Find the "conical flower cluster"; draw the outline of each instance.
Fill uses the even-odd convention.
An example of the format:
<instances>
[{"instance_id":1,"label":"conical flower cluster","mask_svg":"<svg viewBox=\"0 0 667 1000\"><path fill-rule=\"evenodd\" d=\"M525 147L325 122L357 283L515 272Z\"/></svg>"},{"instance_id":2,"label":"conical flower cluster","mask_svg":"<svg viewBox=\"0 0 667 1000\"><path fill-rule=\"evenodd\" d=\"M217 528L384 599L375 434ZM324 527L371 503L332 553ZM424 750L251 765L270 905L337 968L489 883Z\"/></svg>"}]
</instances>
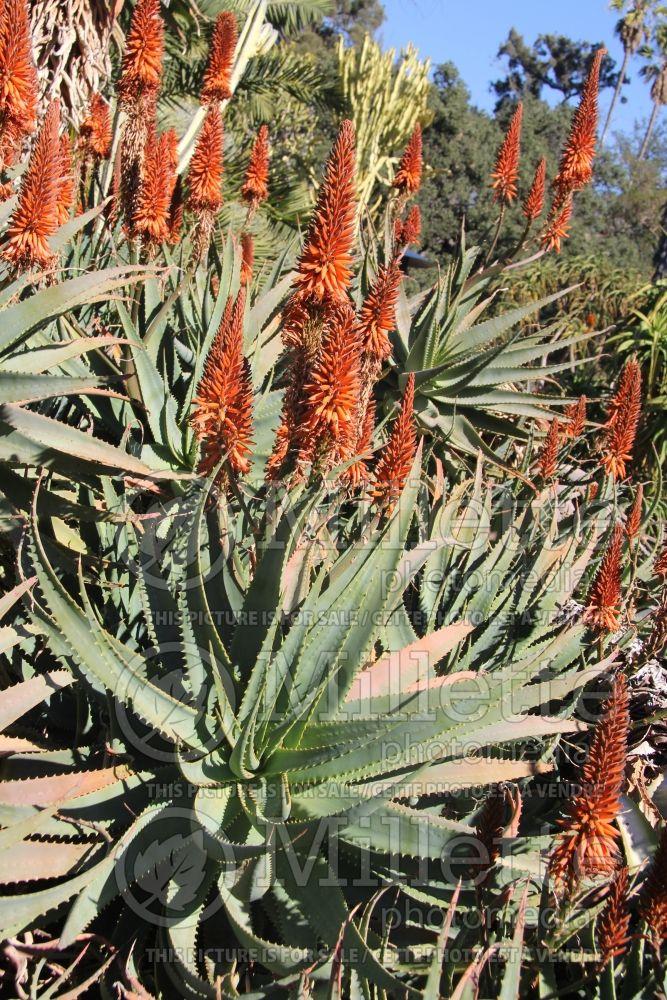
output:
<instances>
[{"instance_id":1,"label":"conical flower cluster","mask_svg":"<svg viewBox=\"0 0 667 1000\"><path fill-rule=\"evenodd\" d=\"M94 93L89 105L87 114L80 127L78 144L84 155L96 160L106 159L110 155L112 143L112 125L109 105L99 93Z\"/></svg>"},{"instance_id":2,"label":"conical flower cluster","mask_svg":"<svg viewBox=\"0 0 667 1000\"><path fill-rule=\"evenodd\" d=\"M621 600L621 562L623 535L622 525L616 524L611 543L604 556L588 597L586 608L584 612L584 620L600 631L615 633L620 627L619 613Z\"/></svg>"},{"instance_id":3,"label":"conical flower cluster","mask_svg":"<svg viewBox=\"0 0 667 1000\"><path fill-rule=\"evenodd\" d=\"M541 215L544 209L545 197L546 169L547 166L546 159L543 158L538 164L530 190L523 203L522 209L522 213L529 223L536 221Z\"/></svg>"},{"instance_id":4,"label":"conical flower cluster","mask_svg":"<svg viewBox=\"0 0 667 1000\"><path fill-rule=\"evenodd\" d=\"M160 0L137 0L127 37L120 78L117 89L119 97L124 104L138 106L143 98L149 106L156 100L161 83L164 42L164 26L160 11Z\"/></svg>"},{"instance_id":5,"label":"conical flower cluster","mask_svg":"<svg viewBox=\"0 0 667 1000\"><path fill-rule=\"evenodd\" d=\"M49 246L49 239L57 230L59 223L59 198L61 187L62 158L59 135L60 105L55 99L50 105L39 133L26 171L22 180L17 205L9 224L6 242L2 250L2 256L17 270L25 270L34 267L47 268L54 263L54 256Z\"/></svg>"},{"instance_id":6,"label":"conical flower cluster","mask_svg":"<svg viewBox=\"0 0 667 1000\"><path fill-rule=\"evenodd\" d=\"M13 163L23 138L33 132L36 123L38 94L37 73L32 52L29 12L26 0L4 0L0 6L0 165L8 166Z\"/></svg>"},{"instance_id":7,"label":"conical flower cluster","mask_svg":"<svg viewBox=\"0 0 667 1000\"><path fill-rule=\"evenodd\" d=\"M418 205L412 205L405 218L396 218L394 225L394 241L397 248L402 248L419 243L421 236L421 213Z\"/></svg>"},{"instance_id":8,"label":"conical flower cluster","mask_svg":"<svg viewBox=\"0 0 667 1000\"><path fill-rule=\"evenodd\" d=\"M224 140L222 119L217 104L212 104L208 111L201 129L193 156L191 160L187 178L188 188L187 207L196 216L196 223L193 239L195 258L202 259L208 251L215 217L222 205L223 145Z\"/></svg>"},{"instance_id":9,"label":"conical flower cluster","mask_svg":"<svg viewBox=\"0 0 667 1000\"><path fill-rule=\"evenodd\" d=\"M394 178L392 186L402 195L414 195L419 189L421 183L422 165L422 132L421 125L417 123L412 133Z\"/></svg>"},{"instance_id":10,"label":"conical flower cluster","mask_svg":"<svg viewBox=\"0 0 667 1000\"><path fill-rule=\"evenodd\" d=\"M579 190L591 180L596 141L598 117L598 99L599 77L602 60L607 52L603 47L596 51L590 71L583 89L581 99L573 120L572 126L562 154L558 173L554 182L559 197L562 201L568 193Z\"/></svg>"},{"instance_id":11,"label":"conical flower cluster","mask_svg":"<svg viewBox=\"0 0 667 1000\"><path fill-rule=\"evenodd\" d=\"M268 138L269 134L267 125L262 125L259 130L252 151L244 182L241 188L241 194L244 200L254 209L268 197L269 149Z\"/></svg>"},{"instance_id":12,"label":"conical flower cluster","mask_svg":"<svg viewBox=\"0 0 667 1000\"><path fill-rule=\"evenodd\" d=\"M133 234L141 238L145 245L152 246L168 240L170 235L172 200L176 183L176 158L175 154L176 136L174 131L170 130L158 136L153 129L150 135L146 148L133 219Z\"/></svg>"},{"instance_id":13,"label":"conical flower cluster","mask_svg":"<svg viewBox=\"0 0 667 1000\"><path fill-rule=\"evenodd\" d=\"M523 108L523 104L519 102L512 118L503 142L498 152L492 177L492 186L494 190L494 200L498 201L503 205L509 205L517 196L517 186L520 158L520 145Z\"/></svg>"},{"instance_id":14,"label":"conical flower cluster","mask_svg":"<svg viewBox=\"0 0 667 1000\"><path fill-rule=\"evenodd\" d=\"M324 179L302 253L299 259L294 285L297 296L305 301L336 303L344 302L351 278L353 261L352 253L355 235L356 194L355 189L355 153L354 130L351 121L343 121L326 168Z\"/></svg>"},{"instance_id":15,"label":"conical flower cluster","mask_svg":"<svg viewBox=\"0 0 667 1000\"><path fill-rule=\"evenodd\" d=\"M620 673L614 680L610 696L603 707L601 715L595 727L589 753L581 771L581 790L569 802L566 816L561 822L563 831L558 838L550 859L550 871L557 888L572 888L581 877L610 876L618 863L619 853L616 844L619 833L614 824L620 810L620 794L623 787L629 726L628 691L625 676Z\"/></svg>"},{"instance_id":16,"label":"conical flower cluster","mask_svg":"<svg viewBox=\"0 0 667 1000\"><path fill-rule=\"evenodd\" d=\"M562 241L568 238L573 205L571 194L560 207L553 206L545 229L541 239L541 248L545 251L553 250L557 253L560 253Z\"/></svg>"},{"instance_id":17,"label":"conical flower cluster","mask_svg":"<svg viewBox=\"0 0 667 1000\"><path fill-rule=\"evenodd\" d=\"M376 503L389 514L393 511L406 483L415 457L417 444L414 416L414 401L415 379L414 373L409 373L400 412L393 426L387 443L383 449L376 469L371 494Z\"/></svg>"},{"instance_id":18,"label":"conical flower cluster","mask_svg":"<svg viewBox=\"0 0 667 1000\"><path fill-rule=\"evenodd\" d=\"M214 106L209 109L201 129L193 156L190 163L188 174L188 208L195 213L208 212L217 212L222 205L221 187L223 168L223 128L221 116L218 108Z\"/></svg>"},{"instance_id":19,"label":"conical flower cluster","mask_svg":"<svg viewBox=\"0 0 667 1000\"><path fill-rule=\"evenodd\" d=\"M641 411L641 372L638 364L634 358L628 361L620 378L617 392L610 406L605 435L602 447L603 452L601 462L607 473L617 480L625 477L627 464L632 460L632 454Z\"/></svg>"},{"instance_id":20,"label":"conical flower cluster","mask_svg":"<svg viewBox=\"0 0 667 1000\"><path fill-rule=\"evenodd\" d=\"M198 470L202 475L209 475L225 459L229 470L222 466L217 482L224 485L228 482L228 470L235 474L246 474L250 469L249 455L252 443L252 383L249 365L243 354L243 326L245 306L245 290L241 289L234 303L228 300L221 324L206 361L203 375L193 402L194 410L192 421L197 437L201 443L201 455Z\"/></svg>"},{"instance_id":21,"label":"conical flower cluster","mask_svg":"<svg viewBox=\"0 0 667 1000\"><path fill-rule=\"evenodd\" d=\"M215 24L212 39L208 65L205 73L201 95L202 103L212 103L231 99L232 95L231 86L231 77L238 34L238 29L235 15L230 11L223 11L218 17Z\"/></svg>"},{"instance_id":22,"label":"conical flower cluster","mask_svg":"<svg viewBox=\"0 0 667 1000\"><path fill-rule=\"evenodd\" d=\"M378 362L384 361L391 353L391 345L387 335L395 329L396 321L396 308L402 276L398 259L394 258L389 264L381 266L377 276L360 310L359 323L362 350Z\"/></svg>"},{"instance_id":23,"label":"conical flower cluster","mask_svg":"<svg viewBox=\"0 0 667 1000\"><path fill-rule=\"evenodd\" d=\"M356 440L354 436L360 385L360 362L359 337L354 310L347 304L332 310L327 323L320 352L304 387L303 398L304 417L300 435L301 445L299 460L317 463L323 471L344 460L352 454Z\"/></svg>"},{"instance_id":24,"label":"conical flower cluster","mask_svg":"<svg viewBox=\"0 0 667 1000\"><path fill-rule=\"evenodd\" d=\"M558 455L560 443L560 427L558 419L554 417L550 424L548 433L538 459L538 468L541 478L545 481L551 481L556 475L558 467Z\"/></svg>"},{"instance_id":25,"label":"conical flower cluster","mask_svg":"<svg viewBox=\"0 0 667 1000\"><path fill-rule=\"evenodd\" d=\"M576 403L571 404L567 406L564 412L565 423L563 429L563 434L566 439L577 439L582 435L585 429L587 401L586 395L581 395Z\"/></svg>"}]
</instances>

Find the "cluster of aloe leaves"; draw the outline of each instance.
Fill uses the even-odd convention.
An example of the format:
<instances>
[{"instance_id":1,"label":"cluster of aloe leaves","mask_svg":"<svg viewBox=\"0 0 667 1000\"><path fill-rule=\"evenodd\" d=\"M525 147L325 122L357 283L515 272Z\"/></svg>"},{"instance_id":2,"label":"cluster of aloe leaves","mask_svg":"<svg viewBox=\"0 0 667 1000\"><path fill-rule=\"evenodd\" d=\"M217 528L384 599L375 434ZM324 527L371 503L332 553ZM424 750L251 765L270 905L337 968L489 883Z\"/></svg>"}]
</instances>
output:
<instances>
[{"instance_id":1,"label":"cluster of aloe leaves","mask_svg":"<svg viewBox=\"0 0 667 1000\"><path fill-rule=\"evenodd\" d=\"M263 259L249 292L244 337L255 389L253 471L225 497L196 475L198 448L189 420L194 395L229 295L239 292L240 256L234 228L219 228L208 260L196 264L188 237L139 264L106 215L109 169L94 180L88 209L61 229L52 242L62 269L48 284L0 274L0 515L3 527L0 692L1 957L28 956L13 980L25 996L119 995L172 997L299 996L401 997L550 995L578 976L578 962L562 950L572 940L591 953L598 902L555 920L546 866L557 818L563 741L580 746L587 729L584 692L628 647L639 620L609 642L596 642L577 614L614 521L631 499L625 486L613 491L581 444L567 446L557 487L532 482L534 424L566 400L524 388L571 365L562 358L580 341L552 327L527 334L521 324L554 297L505 312L496 306L499 267L480 267L480 249L465 247L427 292L400 295L392 355L377 387L378 402L389 418L409 372L416 372L416 419L423 440L398 506L389 519L343 491L334 478L277 490L262 481L282 402L280 321L300 240L283 238ZM488 794L502 796L507 805L498 858L481 855L477 828ZM625 843L638 866L651 855L656 837L629 800ZM353 296L359 305L384 254L364 227ZM256 2L245 27L242 72L262 31L266 3ZM627 581L651 578L651 546L636 551ZM636 996L658 974L637 957L628 979ZM0 226L6 226L16 199L0 206ZM602 487L594 503L585 499L591 482ZM521 453L522 468L506 473Z\"/></svg>"}]
</instances>

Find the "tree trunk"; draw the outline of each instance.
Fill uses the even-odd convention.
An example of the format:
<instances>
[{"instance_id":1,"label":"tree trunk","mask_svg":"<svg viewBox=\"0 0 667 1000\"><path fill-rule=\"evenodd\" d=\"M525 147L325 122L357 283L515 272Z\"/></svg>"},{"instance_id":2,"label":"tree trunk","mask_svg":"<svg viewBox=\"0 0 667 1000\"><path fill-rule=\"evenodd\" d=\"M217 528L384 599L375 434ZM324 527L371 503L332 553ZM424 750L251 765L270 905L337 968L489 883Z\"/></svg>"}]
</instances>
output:
<instances>
[{"instance_id":1,"label":"tree trunk","mask_svg":"<svg viewBox=\"0 0 667 1000\"><path fill-rule=\"evenodd\" d=\"M645 158L655 125L660 104L654 100L653 109L648 124L646 132L639 152L638 157L641 160Z\"/></svg>"},{"instance_id":2,"label":"tree trunk","mask_svg":"<svg viewBox=\"0 0 667 1000\"><path fill-rule=\"evenodd\" d=\"M600 139L600 145L604 144L611 120L625 80L625 74L630 56L630 51L625 49L622 65L620 69L618 82L616 86L605 122Z\"/></svg>"}]
</instances>

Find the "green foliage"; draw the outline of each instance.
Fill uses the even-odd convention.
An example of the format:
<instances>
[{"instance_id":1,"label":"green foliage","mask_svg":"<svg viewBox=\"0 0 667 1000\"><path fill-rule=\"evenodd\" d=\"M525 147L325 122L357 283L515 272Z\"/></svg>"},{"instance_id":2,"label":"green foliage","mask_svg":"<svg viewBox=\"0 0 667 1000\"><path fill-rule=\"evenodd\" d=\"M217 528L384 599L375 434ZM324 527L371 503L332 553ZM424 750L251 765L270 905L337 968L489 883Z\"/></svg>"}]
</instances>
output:
<instances>
[{"instance_id":1,"label":"green foliage","mask_svg":"<svg viewBox=\"0 0 667 1000\"><path fill-rule=\"evenodd\" d=\"M523 98L528 94L538 99L542 97L544 90L555 91L563 101L568 101L581 93L588 71L592 54L601 45L586 42L574 41L566 36L551 34L539 35L534 44L530 47L517 30L512 27L506 40L499 48L498 57L507 59L508 74L505 78L494 82L493 87L500 100L509 96ZM600 76L600 89L616 87L617 75L614 71L614 61L608 54L602 61Z\"/></svg>"}]
</instances>

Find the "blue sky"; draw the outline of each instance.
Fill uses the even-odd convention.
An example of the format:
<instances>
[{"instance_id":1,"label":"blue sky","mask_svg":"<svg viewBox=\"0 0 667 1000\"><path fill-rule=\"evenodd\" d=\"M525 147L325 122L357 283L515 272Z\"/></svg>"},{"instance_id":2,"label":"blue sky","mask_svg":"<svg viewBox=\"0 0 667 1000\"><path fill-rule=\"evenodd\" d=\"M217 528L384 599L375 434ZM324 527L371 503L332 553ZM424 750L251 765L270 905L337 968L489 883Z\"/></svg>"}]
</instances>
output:
<instances>
[{"instance_id":1,"label":"blue sky","mask_svg":"<svg viewBox=\"0 0 667 1000\"><path fill-rule=\"evenodd\" d=\"M477 106L491 111L495 100L488 83L502 75L502 63L496 59L497 50L511 27L517 28L531 44L540 33L560 33L581 41L603 42L619 65L623 51L613 31L618 15L609 10L607 0L467 0L383 0L387 18L380 32L385 46L399 49L409 41L414 41L423 56L429 55L433 63L451 61L455 63ZM623 88L629 102L617 106L613 128L631 131L635 120L647 119L650 110L649 88L638 75L639 60L630 65L631 84ZM603 121L612 91L605 91L601 99L601 116Z\"/></svg>"}]
</instances>

